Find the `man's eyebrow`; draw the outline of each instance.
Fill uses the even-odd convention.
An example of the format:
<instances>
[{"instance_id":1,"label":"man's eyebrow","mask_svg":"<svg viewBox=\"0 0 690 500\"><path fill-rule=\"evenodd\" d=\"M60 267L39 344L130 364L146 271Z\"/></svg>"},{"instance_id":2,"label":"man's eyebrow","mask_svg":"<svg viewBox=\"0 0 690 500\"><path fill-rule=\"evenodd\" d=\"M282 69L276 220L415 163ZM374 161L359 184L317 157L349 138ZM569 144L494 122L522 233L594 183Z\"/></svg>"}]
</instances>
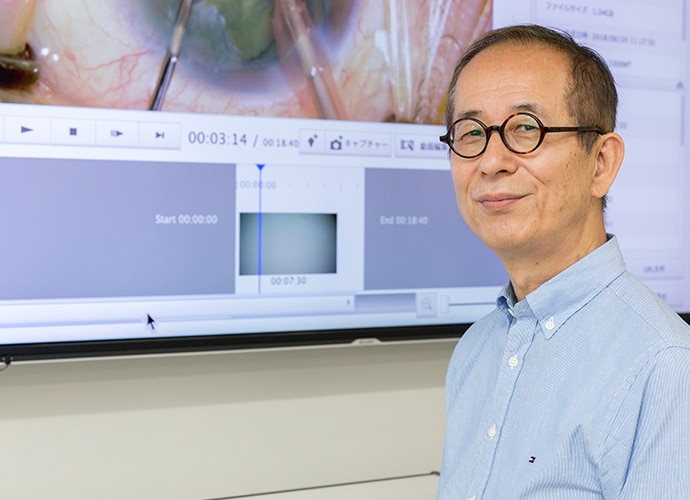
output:
<instances>
[{"instance_id":1,"label":"man's eyebrow","mask_svg":"<svg viewBox=\"0 0 690 500\"><path fill-rule=\"evenodd\" d=\"M517 112L521 112L521 111L534 113L537 114L543 113L543 106L537 103L531 102L526 102L524 103L520 103L512 106L511 109Z\"/></svg>"},{"instance_id":2,"label":"man's eyebrow","mask_svg":"<svg viewBox=\"0 0 690 500\"><path fill-rule=\"evenodd\" d=\"M478 110L469 109L471 110L466 110L458 112L454 117L454 121L456 121L460 119L471 118L476 118L481 115L481 112Z\"/></svg>"},{"instance_id":3,"label":"man's eyebrow","mask_svg":"<svg viewBox=\"0 0 690 500\"><path fill-rule=\"evenodd\" d=\"M511 112L530 112L538 115L543 114L544 110L543 106L535 102L522 102L513 105L509 108ZM460 110L454 117L453 121L466 118L477 118L483 114L479 109L468 109L466 110Z\"/></svg>"}]
</instances>

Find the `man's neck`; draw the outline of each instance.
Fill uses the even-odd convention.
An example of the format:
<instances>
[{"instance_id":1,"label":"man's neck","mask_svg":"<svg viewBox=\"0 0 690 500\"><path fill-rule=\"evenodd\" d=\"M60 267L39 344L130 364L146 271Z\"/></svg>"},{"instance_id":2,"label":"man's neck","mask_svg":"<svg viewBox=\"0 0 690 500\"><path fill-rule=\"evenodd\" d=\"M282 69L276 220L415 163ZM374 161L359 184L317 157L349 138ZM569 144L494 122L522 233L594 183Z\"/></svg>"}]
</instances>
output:
<instances>
[{"instance_id":1,"label":"man's neck","mask_svg":"<svg viewBox=\"0 0 690 500\"><path fill-rule=\"evenodd\" d=\"M566 245L561 242L555 249L551 247L535 248L505 256L500 256L508 272L513 289L518 301L522 300L530 293L605 243L607 239L606 234L603 230L597 237L577 242L571 245Z\"/></svg>"}]
</instances>

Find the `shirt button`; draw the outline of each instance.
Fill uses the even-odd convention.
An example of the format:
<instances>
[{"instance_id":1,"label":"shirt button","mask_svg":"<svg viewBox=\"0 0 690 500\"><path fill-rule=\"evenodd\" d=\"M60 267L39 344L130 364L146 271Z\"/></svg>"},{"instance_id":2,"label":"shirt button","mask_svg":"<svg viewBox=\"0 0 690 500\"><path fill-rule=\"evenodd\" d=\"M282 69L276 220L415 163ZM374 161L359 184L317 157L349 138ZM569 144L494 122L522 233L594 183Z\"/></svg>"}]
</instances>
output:
<instances>
[{"instance_id":1,"label":"shirt button","mask_svg":"<svg viewBox=\"0 0 690 500\"><path fill-rule=\"evenodd\" d=\"M555 327L555 320L553 316L549 318L545 324L546 329L550 331L554 329Z\"/></svg>"},{"instance_id":2,"label":"shirt button","mask_svg":"<svg viewBox=\"0 0 690 500\"><path fill-rule=\"evenodd\" d=\"M469 500L476 500L476 498L477 497L473 496L468 499Z\"/></svg>"},{"instance_id":3,"label":"shirt button","mask_svg":"<svg viewBox=\"0 0 690 500\"><path fill-rule=\"evenodd\" d=\"M519 360L517 355L513 355L508 361L508 363L511 369L513 369L517 367L519 363Z\"/></svg>"},{"instance_id":4,"label":"shirt button","mask_svg":"<svg viewBox=\"0 0 690 500\"><path fill-rule=\"evenodd\" d=\"M508 311L511 316L515 317L515 313L513 309L511 308L509 308Z\"/></svg>"},{"instance_id":5,"label":"shirt button","mask_svg":"<svg viewBox=\"0 0 690 500\"><path fill-rule=\"evenodd\" d=\"M494 438L496 437L497 433L497 428L495 424L489 428L487 433L489 438L493 439Z\"/></svg>"}]
</instances>

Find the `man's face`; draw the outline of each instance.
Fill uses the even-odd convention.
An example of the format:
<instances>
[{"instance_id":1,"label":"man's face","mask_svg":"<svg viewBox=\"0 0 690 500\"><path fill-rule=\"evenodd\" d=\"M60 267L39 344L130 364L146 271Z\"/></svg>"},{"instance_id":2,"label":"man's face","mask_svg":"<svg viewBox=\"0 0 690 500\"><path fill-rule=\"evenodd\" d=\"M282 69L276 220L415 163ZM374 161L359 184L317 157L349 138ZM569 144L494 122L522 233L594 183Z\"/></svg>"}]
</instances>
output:
<instances>
[{"instance_id":1,"label":"man's face","mask_svg":"<svg viewBox=\"0 0 690 500\"><path fill-rule=\"evenodd\" d=\"M484 153L477 158L463 159L451 153L451 170L459 209L467 223L478 236L502 258L554 255L566 245L580 246L584 240L596 237L596 232L601 230L601 210L599 200L592 195L592 185L596 164L596 153L587 154L578 140L577 133L552 133L546 135L540 147L532 153L521 155L508 150L495 131ZM568 87L570 70L567 58L560 53L543 46L502 44L485 50L476 56L463 70L457 82L454 119L466 116L477 118L488 126L501 124L510 115L519 111L528 111L537 116L545 126L570 126L591 124L576 124L566 109L565 91Z\"/></svg>"}]
</instances>

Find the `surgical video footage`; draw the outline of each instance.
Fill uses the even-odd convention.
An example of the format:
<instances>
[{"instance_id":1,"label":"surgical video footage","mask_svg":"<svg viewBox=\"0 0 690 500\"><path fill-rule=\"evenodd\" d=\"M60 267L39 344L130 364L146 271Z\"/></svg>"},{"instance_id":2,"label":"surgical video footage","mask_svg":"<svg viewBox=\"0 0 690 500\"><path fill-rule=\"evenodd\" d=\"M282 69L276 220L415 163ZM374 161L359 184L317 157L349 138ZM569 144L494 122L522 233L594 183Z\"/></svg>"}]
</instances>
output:
<instances>
[{"instance_id":1,"label":"surgical video footage","mask_svg":"<svg viewBox=\"0 0 690 500\"><path fill-rule=\"evenodd\" d=\"M441 123L447 82L459 53L471 40L490 26L492 1L483 0L98 0L10 0L0 3L0 102L5 102L207 113L423 123Z\"/></svg>"}]
</instances>

